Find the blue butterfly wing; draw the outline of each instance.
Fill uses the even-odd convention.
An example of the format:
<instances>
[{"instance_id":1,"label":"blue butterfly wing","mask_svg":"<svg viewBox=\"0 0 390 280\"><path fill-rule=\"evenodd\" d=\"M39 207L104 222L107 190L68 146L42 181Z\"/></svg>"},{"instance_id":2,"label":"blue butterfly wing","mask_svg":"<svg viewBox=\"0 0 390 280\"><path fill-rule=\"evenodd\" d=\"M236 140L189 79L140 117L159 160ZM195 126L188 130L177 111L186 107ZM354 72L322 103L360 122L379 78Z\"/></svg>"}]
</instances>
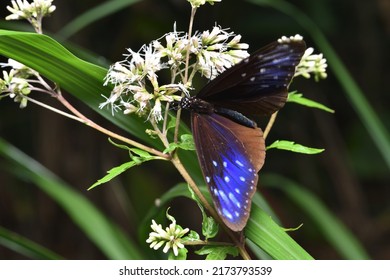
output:
<instances>
[{"instance_id":1,"label":"blue butterfly wing","mask_svg":"<svg viewBox=\"0 0 390 280\"><path fill-rule=\"evenodd\" d=\"M245 226L249 217L251 204L251 199L255 192L258 179L257 173L261 168L264 162L265 154L265 146L261 129L257 128L250 128L239 124L218 114L204 114L192 113L192 128L198 157L204 177L210 192L216 209L219 215L227 226L234 231L241 231Z\"/></svg>"}]
</instances>

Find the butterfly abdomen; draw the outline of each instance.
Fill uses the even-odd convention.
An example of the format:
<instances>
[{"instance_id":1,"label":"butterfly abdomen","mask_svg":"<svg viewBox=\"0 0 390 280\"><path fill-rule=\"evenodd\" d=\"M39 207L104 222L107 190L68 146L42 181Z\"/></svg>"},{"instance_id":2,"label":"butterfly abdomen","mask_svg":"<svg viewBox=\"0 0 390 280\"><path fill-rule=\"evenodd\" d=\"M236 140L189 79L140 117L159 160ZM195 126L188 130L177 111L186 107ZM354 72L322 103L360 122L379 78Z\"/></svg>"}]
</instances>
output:
<instances>
[{"instance_id":1,"label":"butterfly abdomen","mask_svg":"<svg viewBox=\"0 0 390 280\"><path fill-rule=\"evenodd\" d=\"M225 108L215 108L214 111L219 114L224 116L240 124L250 128L256 128L257 126L256 122L253 121L242 114L234 110L229 109Z\"/></svg>"}]
</instances>

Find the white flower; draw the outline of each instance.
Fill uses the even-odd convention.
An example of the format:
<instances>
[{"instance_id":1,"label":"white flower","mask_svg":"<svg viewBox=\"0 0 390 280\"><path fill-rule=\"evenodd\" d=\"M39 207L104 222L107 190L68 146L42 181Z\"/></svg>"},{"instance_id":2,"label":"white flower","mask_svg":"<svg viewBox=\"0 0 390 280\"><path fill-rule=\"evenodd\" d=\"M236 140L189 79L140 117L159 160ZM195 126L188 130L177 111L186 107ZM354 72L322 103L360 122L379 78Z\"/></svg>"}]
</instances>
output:
<instances>
[{"instance_id":1,"label":"white flower","mask_svg":"<svg viewBox=\"0 0 390 280\"><path fill-rule=\"evenodd\" d=\"M8 96L16 102L20 103L20 108L23 108L27 106L27 98L24 96L28 95L31 91L30 85L26 79L22 77L18 77L16 69L11 69L10 72L3 71L3 79L0 79L0 98L4 96Z\"/></svg>"},{"instance_id":2,"label":"white flower","mask_svg":"<svg viewBox=\"0 0 390 280\"><path fill-rule=\"evenodd\" d=\"M13 74L18 77L21 78L27 78L33 75L38 75L38 73L32 69L17 61L9 58L7 63L0 63L0 66L5 67L9 67L13 69L14 70Z\"/></svg>"},{"instance_id":3,"label":"white flower","mask_svg":"<svg viewBox=\"0 0 390 280\"><path fill-rule=\"evenodd\" d=\"M32 20L33 18L38 19L50 14L57 8L52 4L53 0L35 0L31 3L25 0L17 0L11 1L12 7L7 5L7 9L11 12L11 15L7 16L5 20L16 20L23 19Z\"/></svg>"},{"instance_id":4,"label":"white flower","mask_svg":"<svg viewBox=\"0 0 390 280\"><path fill-rule=\"evenodd\" d=\"M157 224L153 219L151 227L153 231L149 234L149 238L145 241L150 244L150 248L157 250L165 244L164 249L163 247L163 252L166 253L172 248L172 250L175 256L178 256L178 249L184 248L184 244L182 242L181 238L189 232L189 228L183 229L178 225L176 225L175 219L167 214L167 218L169 216L172 223L164 230L161 224Z\"/></svg>"},{"instance_id":5,"label":"white flower","mask_svg":"<svg viewBox=\"0 0 390 280\"><path fill-rule=\"evenodd\" d=\"M168 33L147 45L142 46L140 50L136 52L129 48L124 60L113 64L110 68L104 80L104 85L113 84L114 88L109 98L99 106L102 107L109 105L116 109L124 108L125 113L135 113L146 116L157 122L163 120L163 114L164 102L171 102L175 100L180 100L182 93L187 93L194 75L199 72L208 78L213 78L248 56L247 50L248 44L240 43L241 37L216 26L211 31L197 32L188 39L188 34L176 31L175 26L173 32ZM161 85L158 74L163 69L170 69L171 83ZM183 85L183 79L187 62L189 80Z\"/></svg>"},{"instance_id":6,"label":"white flower","mask_svg":"<svg viewBox=\"0 0 390 280\"><path fill-rule=\"evenodd\" d=\"M314 76L314 78L317 82L321 79L325 79L327 76L326 70L327 66L326 59L324 58L322 53L318 54L313 54L314 50L313 48L308 48L305 52L298 66L296 71L295 76L300 76L300 75L306 78L310 78L312 73Z\"/></svg>"},{"instance_id":7,"label":"white flower","mask_svg":"<svg viewBox=\"0 0 390 280\"><path fill-rule=\"evenodd\" d=\"M215 77L243 59L249 56L248 52L245 50L248 49L248 44L243 43L239 43L241 36L233 33L228 33L227 31L216 26L212 31L204 31L201 35L197 35L199 39L200 43L199 51L197 53L198 67L201 74L210 79Z\"/></svg>"}]
</instances>

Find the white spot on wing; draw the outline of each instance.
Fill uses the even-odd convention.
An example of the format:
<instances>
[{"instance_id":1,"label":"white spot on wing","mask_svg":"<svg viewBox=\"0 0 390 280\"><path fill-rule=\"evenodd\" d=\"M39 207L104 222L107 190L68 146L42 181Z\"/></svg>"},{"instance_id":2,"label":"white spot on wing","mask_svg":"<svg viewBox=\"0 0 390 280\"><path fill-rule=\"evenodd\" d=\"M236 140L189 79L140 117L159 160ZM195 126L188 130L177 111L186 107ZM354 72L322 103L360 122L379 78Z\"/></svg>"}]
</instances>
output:
<instances>
[{"instance_id":1,"label":"white spot on wing","mask_svg":"<svg viewBox=\"0 0 390 280\"><path fill-rule=\"evenodd\" d=\"M222 210L223 215L229 219L230 220L234 219L233 218L232 214L226 209L224 207Z\"/></svg>"},{"instance_id":2,"label":"white spot on wing","mask_svg":"<svg viewBox=\"0 0 390 280\"><path fill-rule=\"evenodd\" d=\"M211 180L209 176L204 177L206 178L206 182L209 183L210 183L210 179Z\"/></svg>"},{"instance_id":3,"label":"white spot on wing","mask_svg":"<svg viewBox=\"0 0 390 280\"><path fill-rule=\"evenodd\" d=\"M217 162L213 160L212 162L215 167L219 166L218 165Z\"/></svg>"},{"instance_id":4,"label":"white spot on wing","mask_svg":"<svg viewBox=\"0 0 390 280\"><path fill-rule=\"evenodd\" d=\"M245 182L245 178L242 176L240 176L239 179L243 182Z\"/></svg>"},{"instance_id":5,"label":"white spot on wing","mask_svg":"<svg viewBox=\"0 0 390 280\"><path fill-rule=\"evenodd\" d=\"M224 179L226 183L229 183L230 182L230 178L227 176L225 176Z\"/></svg>"},{"instance_id":6,"label":"white spot on wing","mask_svg":"<svg viewBox=\"0 0 390 280\"><path fill-rule=\"evenodd\" d=\"M241 208L241 204L240 203L236 198L232 192L229 192L228 195L229 198L233 203L236 207Z\"/></svg>"},{"instance_id":7,"label":"white spot on wing","mask_svg":"<svg viewBox=\"0 0 390 280\"><path fill-rule=\"evenodd\" d=\"M241 167L245 166L242 164L244 163L242 163L238 160L236 160L235 163Z\"/></svg>"}]
</instances>

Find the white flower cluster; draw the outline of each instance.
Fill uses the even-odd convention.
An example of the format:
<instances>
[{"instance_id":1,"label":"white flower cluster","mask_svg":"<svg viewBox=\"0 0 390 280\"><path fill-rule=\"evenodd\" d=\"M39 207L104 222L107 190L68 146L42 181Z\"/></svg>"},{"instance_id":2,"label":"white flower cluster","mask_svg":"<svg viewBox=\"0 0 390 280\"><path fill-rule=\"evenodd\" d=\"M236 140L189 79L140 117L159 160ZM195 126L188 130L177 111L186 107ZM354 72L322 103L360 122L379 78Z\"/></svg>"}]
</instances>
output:
<instances>
[{"instance_id":1,"label":"white flower cluster","mask_svg":"<svg viewBox=\"0 0 390 280\"><path fill-rule=\"evenodd\" d=\"M174 31L166 34L161 38L143 46L137 53L129 48L125 59L111 66L105 79L105 85L113 84L114 88L110 96L100 107L111 105L114 111L124 108L124 113L136 113L140 115L149 114L148 118L153 117L156 122L162 120L162 103L181 99L181 92L186 92L191 85L192 77L198 72L211 79L250 55L246 51L248 44L240 43L241 37L216 26L210 31L199 32L188 38L186 33ZM162 69L170 69L172 83L160 85L157 74ZM183 85L187 56L189 60L187 85Z\"/></svg>"},{"instance_id":2,"label":"white flower cluster","mask_svg":"<svg viewBox=\"0 0 390 280\"><path fill-rule=\"evenodd\" d=\"M171 224L164 230L161 225L162 224L157 224L153 219L151 227L153 231L149 233L149 238L145 241L150 244L150 248L157 250L165 244L164 249L163 247L163 252L166 253L171 249L172 249L175 256L178 256L178 250L184 248L181 238L190 231L188 228L182 229L182 227L176 224L176 222L174 218L168 215L166 216L171 219Z\"/></svg>"},{"instance_id":3,"label":"white flower cluster","mask_svg":"<svg viewBox=\"0 0 390 280\"><path fill-rule=\"evenodd\" d=\"M20 103L20 108L25 108L27 105L27 101L26 97L31 91L31 87L27 79L34 74L33 70L18 62L9 58L8 63L2 63L1 65L4 67L13 67L9 72L3 70L3 79L0 79L0 99L8 96L9 97Z\"/></svg>"},{"instance_id":4,"label":"white flower cluster","mask_svg":"<svg viewBox=\"0 0 390 280\"><path fill-rule=\"evenodd\" d=\"M41 18L47 15L53 13L57 6L52 5L53 0L35 0L31 3L25 0L18 0L14 1L11 1L12 7L7 5L7 9L12 13L6 17L6 20L14 20L25 19L30 20L34 18L37 19Z\"/></svg>"},{"instance_id":5,"label":"white flower cluster","mask_svg":"<svg viewBox=\"0 0 390 280\"><path fill-rule=\"evenodd\" d=\"M306 78L310 78L312 74L314 77L315 81L319 81L321 79L325 79L327 76L326 70L327 66L326 59L324 58L322 53L318 54L313 54L314 50L314 49L310 47L305 52L296 70L295 76L302 76Z\"/></svg>"}]
</instances>

